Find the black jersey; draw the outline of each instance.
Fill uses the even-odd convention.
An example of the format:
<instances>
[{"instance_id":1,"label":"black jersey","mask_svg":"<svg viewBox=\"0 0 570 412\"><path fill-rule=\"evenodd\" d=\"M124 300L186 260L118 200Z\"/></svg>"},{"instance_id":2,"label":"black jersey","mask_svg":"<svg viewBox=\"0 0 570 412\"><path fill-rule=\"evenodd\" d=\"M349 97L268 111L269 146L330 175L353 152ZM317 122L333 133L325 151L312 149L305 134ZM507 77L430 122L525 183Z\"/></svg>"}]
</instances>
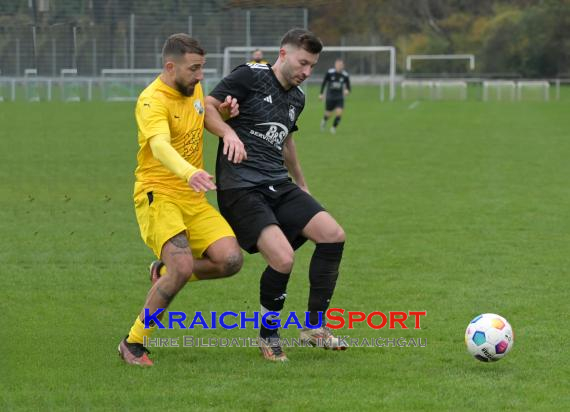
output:
<instances>
[{"instance_id":1,"label":"black jersey","mask_svg":"<svg viewBox=\"0 0 570 412\"><path fill-rule=\"evenodd\" d=\"M305 103L304 93L298 86L287 90L282 87L269 64L247 64L237 67L216 86L210 95L221 102L229 95L236 98L239 104L240 115L227 121L244 144L248 159L239 164L231 163L223 153L223 140L219 142L216 167L216 184L220 190L250 187L281 182L289 178L288 172L284 164L283 151L283 144L286 137L298 129L296 123Z\"/></svg>"},{"instance_id":2,"label":"black jersey","mask_svg":"<svg viewBox=\"0 0 570 412\"><path fill-rule=\"evenodd\" d=\"M320 94L322 94L326 86L327 92L326 99L336 99L343 98L344 94L343 93L345 85L350 92L350 81L348 73L345 71L337 72L334 68L330 68L322 81Z\"/></svg>"}]
</instances>

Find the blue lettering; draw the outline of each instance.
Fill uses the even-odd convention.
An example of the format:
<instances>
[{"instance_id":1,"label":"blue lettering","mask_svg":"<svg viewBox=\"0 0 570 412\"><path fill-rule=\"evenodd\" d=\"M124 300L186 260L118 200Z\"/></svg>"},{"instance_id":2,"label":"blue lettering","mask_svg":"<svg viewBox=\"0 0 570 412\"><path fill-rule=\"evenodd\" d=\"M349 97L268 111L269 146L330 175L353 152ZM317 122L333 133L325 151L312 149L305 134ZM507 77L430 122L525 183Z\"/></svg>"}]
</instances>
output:
<instances>
[{"instance_id":1,"label":"blue lettering","mask_svg":"<svg viewBox=\"0 0 570 412\"><path fill-rule=\"evenodd\" d=\"M281 320L278 318L280 314L279 312L269 311L262 316L262 325L268 329L278 329L281 325Z\"/></svg>"},{"instance_id":2,"label":"blue lettering","mask_svg":"<svg viewBox=\"0 0 570 412\"><path fill-rule=\"evenodd\" d=\"M178 327L181 329L185 329L185 327L183 323L182 322L187 319L186 318L186 314L183 312L169 312L169 329L174 329L173 325L174 323L178 323Z\"/></svg>"},{"instance_id":3,"label":"blue lettering","mask_svg":"<svg viewBox=\"0 0 570 412\"><path fill-rule=\"evenodd\" d=\"M323 312L321 311L318 312L318 321L317 325L311 325L310 322L310 312L306 311L308 312L305 312L305 326L310 329L317 329L321 327L323 322Z\"/></svg>"},{"instance_id":4,"label":"blue lettering","mask_svg":"<svg viewBox=\"0 0 570 412\"><path fill-rule=\"evenodd\" d=\"M195 314L191 324L189 325L188 329L194 329L195 325L203 325L201 326L205 329L209 329L209 328L206 322L201 313L199 311L195 313Z\"/></svg>"},{"instance_id":5,"label":"blue lettering","mask_svg":"<svg viewBox=\"0 0 570 412\"><path fill-rule=\"evenodd\" d=\"M247 316L246 312L242 311L241 313L240 311L240 329L246 329L246 323L249 322L253 322L254 326L254 329L259 329L259 319L257 315L257 312L255 312L253 317L249 318Z\"/></svg>"},{"instance_id":6,"label":"blue lettering","mask_svg":"<svg viewBox=\"0 0 570 412\"><path fill-rule=\"evenodd\" d=\"M156 324L160 330L165 328L158 317L165 309L161 308L157 309L153 314L150 314L148 308L144 308L144 329L148 329Z\"/></svg>"},{"instance_id":7,"label":"blue lettering","mask_svg":"<svg viewBox=\"0 0 570 412\"><path fill-rule=\"evenodd\" d=\"M233 312L229 311L231 312L223 312L220 317L219 322L221 327L225 329L233 329L237 327L237 324L229 325L225 323L225 320L226 316L230 316L237 317L238 315L237 313Z\"/></svg>"},{"instance_id":8,"label":"blue lettering","mask_svg":"<svg viewBox=\"0 0 570 412\"><path fill-rule=\"evenodd\" d=\"M295 312L290 312L290 313L285 322L283 326L284 329L287 329L289 325L293 324L297 326L298 329L301 329L302 327L301 323L299 321L298 317L297 317Z\"/></svg>"}]
</instances>

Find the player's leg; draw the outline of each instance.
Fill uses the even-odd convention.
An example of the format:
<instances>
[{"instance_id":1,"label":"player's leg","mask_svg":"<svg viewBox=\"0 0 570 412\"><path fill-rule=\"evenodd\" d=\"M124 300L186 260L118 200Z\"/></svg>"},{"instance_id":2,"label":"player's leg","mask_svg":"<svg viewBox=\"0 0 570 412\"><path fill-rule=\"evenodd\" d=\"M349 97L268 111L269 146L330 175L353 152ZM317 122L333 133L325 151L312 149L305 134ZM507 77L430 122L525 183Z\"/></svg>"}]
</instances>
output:
<instances>
[{"instance_id":1,"label":"player's leg","mask_svg":"<svg viewBox=\"0 0 570 412\"><path fill-rule=\"evenodd\" d=\"M260 301L262 316L269 312L273 312L280 314L285 304L287 287L294 261L294 252L288 240L277 225L272 224L264 228L261 233L257 242L257 248L264 258L268 265L262 274L260 281ZM260 329L260 337L267 343L259 345L265 357L270 360L279 361L283 361L287 359L281 348L279 341L279 331L276 329L268 328L262 325ZM277 315L267 318L268 324L273 324L280 315Z\"/></svg>"},{"instance_id":2,"label":"player's leg","mask_svg":"<svg viewBox=\"0 0 570 412\"><path fill-rule=\"evenodd\" d=\"M278 222L262 190L254 189L218 191L218 202L221 212L233 229L241 247L249 253L261 252L268 264L261 276L260 283L260 303L262 312L280 312L284 305L286 289L293 262L293 250L278 226ZM260 348L264 357L269 360L278 361L283 361L287 360L278 342L278 331L263 327L260 332L261 337Z\"/></svg>"},{"instance_id":3,"label":"player's leg","mask_svg":"<svg viewBox=\"0 0 570 412\"><path fill-rule=\"evenodd\" d=\"M299 247L307 238L316 243L309 270L310 290L308 308L310 313L309 318L309 324L301 333L301 337L311 343L327 348L340 349L342 345L327 329L323 327L312 329L308 326L318 327L320 317L328 308L334 291L343 250L345 237L343 229L336 222L312 196L293 185L295 187L282 197L276 215L285 234L294 248Z\"/></svg>"},{"instance_id":4,"label":"player's leg","mask_svg":"<svg viewBox=\"0 0 570 412\"><path fill-rule=\"evenodd\" d=\"M333 121L333 125L331 129L331 133L335 133L338 126L341 120L343 109L342 102L338 102L340 103L337 103L337 107L335 109L335 117Z\"/></svg>"},{"instance_id":5,"label":"player's leg","mask_svg":"<svg viewBox=\"0 0 570 412\"><path fill-rule=\"evenodd\" d=\"M230 237L224 237L217 240L207 248L203 258L196 259L194 263L194 272L199 280L217 279L232 276L238 272L241 268L243 263L243 256L240 248L234 236Z\"/></svg>"},{"instance_id":6,"label":"player's leg","mask_svg":"<svg viewBox=\"0 0 570 412\"><path fill-rule=\"evenodd\" d=\"M153 313L160 308L166 308L170 302L192 274L193 264L192 254L189 247L181 207L177 201L163 196L155 196L150 192L139 195L135 199L135 210L142 238L149 247L171 267L172 275L159 280L153 285L148 294L142 311L136 318L127 337L119 344L119 354L127 363L145 366L151 366L152 362L146 354L146 350L143 345L144 337L149 337L155 328L144 328L144 308L149 309L149 313Z\"/></svg>"},{"instance_id":7,"label":"player's leg","mask_svg":"<svg viewBox=\"0 0 570 412\"><path fill-rule=\"evenodd\" d=\"M198 212L194 214L186 220L192 250L195 258L194 267L194 272L198 279L214 279L227 277L236 274L241 268L243 261L243 256L240 248L233 231L227 221L222 217L220 213L209 204L205 202L200 208Z\"/></svg>"},{"instance_id":8,"label":"player's leg","mask_svg":"<svg viewBox=\"0 0 570 412\"><path fill-rule=\"evenodd\" d=\"M315 215L304 228L302 232L303 236L315 242L315 249L311 259L309 271L310 289L308 305L310 326L315 326L319 324L319 319L328 309L333 296L339 274L339 268L344 248L345 234L342 228L328 212L323 211ZM329 349L342 350L346 348L329 330L321 325L318 329L305 328L302 333L302 337L314 344Z\"/></svg>"},{"instance_id":9,"label":"player's leg","mask_svg":"<svg viewBox=\"0 0 570 412\"><path fill-rule=\"evenodd\" d=\"M164 312L176 295L184 286L192 274L193 266L193 260L192 255L185 232L181 232L167 241L162 248L161 259L169 268L169 276L162 277L151 287L142 310L132 326L128 336L120 343L119 352L121 356L127 363L150 367L153 363L147 357L143 345L145 337L149 338L157 326L150 322L151 328L145 328L144 323L145 313L147 309L149 314L153 314L159 309L165 309L157 318L162 319Z\"/></svg>"},{"instance_id":10,"label":"player's leg","mask_svg":"<svg viewBox=\"0 0 570 412\"><path fill-rule=\"evenodd\" d=\"M224 278L236 274L241 268L243 261L243 257L233 231L221 214L205 201L202 205L192 205L192 212L186 214L184 219L191 248L194 258L194 273L190 280L204 280ZM160 268L160 274L156 278L167 274L169 268L165 265ZM153 275L153 270L156 274L156 269L151 265L151 279Z\"/></svg>"},{"instance_id":11,"label":"player's leg","mask_svg":"<svg viewBox=\"0 0 570 412\"><path fill-rule=\"evenodd\" d=\"M326 124L331 115L331 111L328 108L328 104L327 102L327 107L325 110L323 117L321 121L320 126L321 131L324 131L326 126Z\"/></svg>"}]
</instances>

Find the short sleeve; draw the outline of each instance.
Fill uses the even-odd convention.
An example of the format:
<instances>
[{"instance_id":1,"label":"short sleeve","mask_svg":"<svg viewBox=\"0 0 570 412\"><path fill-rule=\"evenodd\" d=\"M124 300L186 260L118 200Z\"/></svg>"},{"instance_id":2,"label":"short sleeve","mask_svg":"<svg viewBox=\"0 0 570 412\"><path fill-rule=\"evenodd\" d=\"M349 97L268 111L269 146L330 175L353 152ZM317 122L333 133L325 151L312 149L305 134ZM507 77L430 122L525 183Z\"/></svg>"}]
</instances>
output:
<instances>
[{"instance_id":1,"label":"short sleeve","mask_svg":"<svg viewBox=\"0 0 570 412\"><path fill-rule=\"evenodd\" d=\"M221 80L221 81L212 91L209 95L220 101L224 101L227 96L229 95L237 99L238 102L243 101L246 99L251 89L250 89L253 82L253 74L252 69L245 65L238 67L227 76Z\"/></svg>"},{"instance_id":2,"label":"short sleeve","mask_svg":"<svg viewBox=\"0 0 570 412\"><path fill-rule=\"evenodd\" d=\"M168 120L168 109L158 100L150 98L140 100L137 104L136 117L139 130L144 140L148 140L150 138L159 134L170 134L170 130Z\"/></svg>"}]
</instances>

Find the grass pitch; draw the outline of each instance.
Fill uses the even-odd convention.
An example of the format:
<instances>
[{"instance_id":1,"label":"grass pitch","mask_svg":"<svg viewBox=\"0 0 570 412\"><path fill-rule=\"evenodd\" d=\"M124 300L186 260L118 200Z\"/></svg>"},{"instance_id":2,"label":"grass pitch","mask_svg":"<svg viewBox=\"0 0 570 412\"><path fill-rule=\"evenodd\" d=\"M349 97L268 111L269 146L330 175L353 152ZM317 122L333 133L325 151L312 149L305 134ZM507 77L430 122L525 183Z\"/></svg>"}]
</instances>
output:
<instances>
[{"instance_id":1,"label":"grass pitch","mask_svg":"<svg viewBox=\"0 0 570 412\"><path fill-rule=\"evenodd\" d=\"M378 103L376 90L356 89L346 104L346 112L336 136L318 131L322 108L312 88L297 138L297 146L310 189L344 227L348 238L334 305L348 310L387 311L427 310L421 330L373 330L361 325L344 333L356 338L426 338L427 348L353 348L343 354L308 348L289 348L289 365L264 363L256 348L154 348L155 368L144 370L123 365L115 350L140 309L148 288L147 266L153 256L139 237L131 197L137 145L132 103L5 103L0 105L1 179L0 217L1 227L2 314L0 410L90 409L202 410L570 410L568 344L570 241L570 138L569 103L398 102ZM228 280L192 283L180 293L170 309L184 311L258 310L258 283L263 264L260 256L247 256L242 272ZM462 338L468 321L483 311L504 315L516 330L513 352L498 363L482 364L467 355ZM313 247L306 245L298 254L285 310L305 311L308 289L308 264ZM255 330L196 330L158 331L158 337L255 337ZM213 171L216 139L206 135L207 170ZM295 330L287 330L284 337L297 337Z\"/></svg>"}]
</instances>

